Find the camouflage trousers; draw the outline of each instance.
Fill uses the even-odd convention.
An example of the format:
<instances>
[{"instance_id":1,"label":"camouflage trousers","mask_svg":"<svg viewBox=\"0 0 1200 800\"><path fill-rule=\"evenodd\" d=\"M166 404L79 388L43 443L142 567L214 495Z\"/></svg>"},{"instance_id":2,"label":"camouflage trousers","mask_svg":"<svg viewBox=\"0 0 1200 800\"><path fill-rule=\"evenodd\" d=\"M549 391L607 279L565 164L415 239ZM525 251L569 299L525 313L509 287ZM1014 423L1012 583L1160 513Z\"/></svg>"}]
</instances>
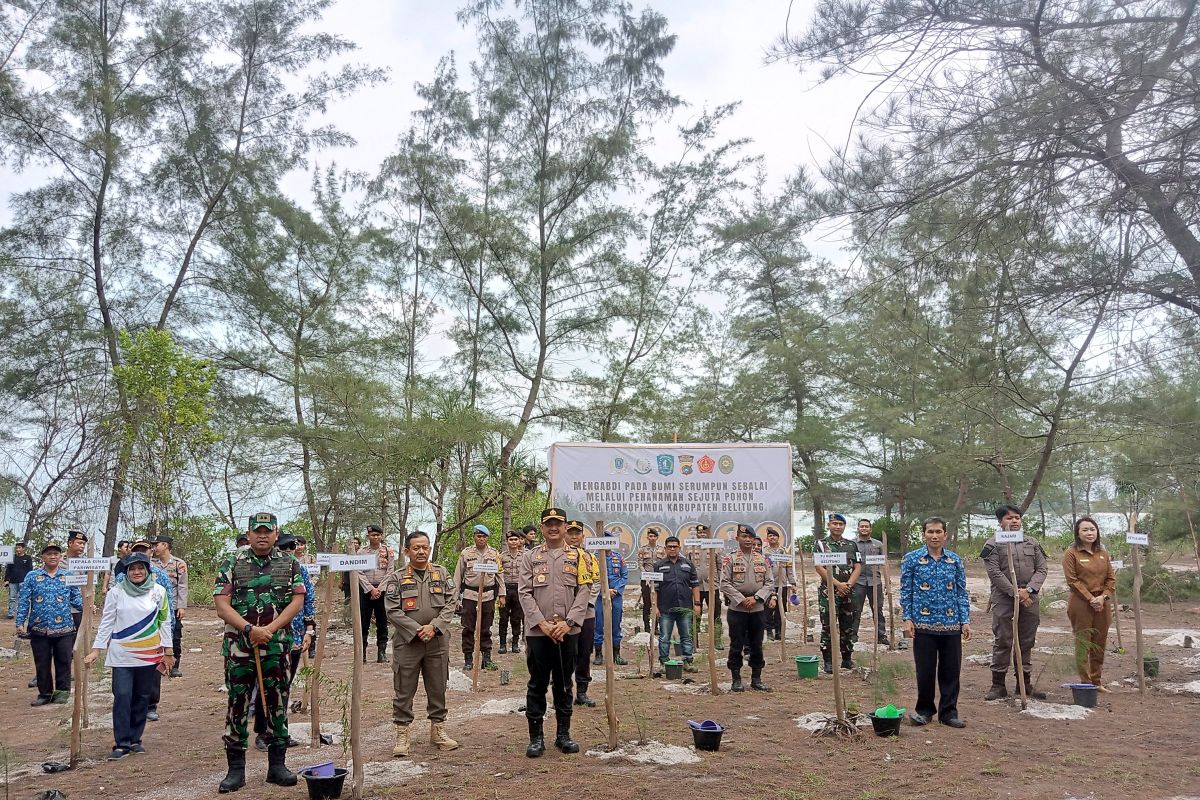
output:
<instances>
[{"instance_id":1,"label":"camouflage trousers","mask_svg":"<svg viewBox=\"0 0 1200 800\"><path fill-rule=\"evenodd\" d=\"M248 718L252 701L264 703L268 730L265 735L269 744L286 747L289 738L287 712L290 678L287 654L272 653L261 656L264 697L255 699L257 692L253 691L257 685L256 665L253 657L229 656L225 658L225 680L227 691L227 706L226 729L223 739L227 749L246 750L248 742Z\"/></svg>"},{"instance_id":2,"label":"camouflage trousers","mask_svg":"<svg viewBox=\"0 0 1200 800\"><path fill-rule=\"evenodd\" d=\"M840 655L844 658L852 658L855 641L854 610L853 597L852 593L847 597L835 596L835 612L839 633ZM829 608L826 590L823 586L818 594L818 607L822 627L820 641L820 646L823 657L827 660L832 660L831 637L829 626Z\"/></svg>"}]
</instances>

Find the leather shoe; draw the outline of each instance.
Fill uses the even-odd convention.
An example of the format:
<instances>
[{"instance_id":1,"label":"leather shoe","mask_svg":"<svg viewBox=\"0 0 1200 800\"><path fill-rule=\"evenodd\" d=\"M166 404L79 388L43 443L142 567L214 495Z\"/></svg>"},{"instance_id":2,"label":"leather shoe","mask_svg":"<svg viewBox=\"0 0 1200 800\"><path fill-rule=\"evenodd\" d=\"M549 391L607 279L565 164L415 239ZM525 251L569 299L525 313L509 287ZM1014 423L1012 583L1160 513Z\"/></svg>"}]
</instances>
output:
<instances>
[{"instance_id":1,"label":"leather shoe","mask_svg":"<svg viewBox=\"0 0 1200 800\"><path fill-rule=\"evenodd\" d=\"M914 712L909 715L910 722L915 726L924 726L928 724L930 720L923 715Z\"/></svg>"},{"instance_id":2,"label":"leather shoe","mask_svg":"<svg viewBox=\"0 0 1200 800\"><path fill-rule=\"evenodd\" d=\"M41 706L49 704L53 701L50 697L38 696L35 700L31 702L30 706Z\"/></svg>"},{"instance_id":3,"label":"leather shoe","mask_svg":"<svg viewBox=\"0 0 1200 800\"><path fill-rule=\"evenodd\" d=\"M954 728L962 729L966 727L966 723L957 717L946 719L940 720L941 724Z\"/></svg>"}]
</instances>

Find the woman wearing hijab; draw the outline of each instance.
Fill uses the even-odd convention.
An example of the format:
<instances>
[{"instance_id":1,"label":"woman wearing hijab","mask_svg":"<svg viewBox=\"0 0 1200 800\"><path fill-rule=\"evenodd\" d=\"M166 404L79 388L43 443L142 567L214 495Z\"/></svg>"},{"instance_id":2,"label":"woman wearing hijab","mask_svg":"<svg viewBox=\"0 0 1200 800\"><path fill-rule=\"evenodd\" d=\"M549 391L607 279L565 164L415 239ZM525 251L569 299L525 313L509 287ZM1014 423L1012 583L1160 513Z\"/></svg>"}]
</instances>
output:
<instances>
[{"instance_id":1,"label":"woman wearing hijab","mask_svg":"<svg viewBox=\"0 0 1200 800\"><path fill-rule=\"evenodd\" d=\"M117 565L117 571L126 578L107 594L101 621L90 654L83 660L86 666L93 664L103 650L107 650L106 664L112 671L114 748L108 760L116 760L134 753L146 752L141 743L150 701L162 677L173 665L170 615L166 591L152 578L150 558L145 553L133 553Z\"/></svg>"},{"instance_id":2,"label":"woman wearing hijab","mask_svg":"<svg viewBox=\"0 0 1200 800\"><path fill-rule=\"evenodd\" d=\"M1082 682L1094 684L1103 693L1111 692L1102 682L1102 670L1108 633L1113 611L1111 600L1115 592L1116 576L1108 552L1100 541L1098 525L1092 517L1078 518L1074 527L1074 543L1064 551L1062 562L1064 574L1070 590L1067 612L1075 636L1077 669Z\"/></svg>"}]
</instances>

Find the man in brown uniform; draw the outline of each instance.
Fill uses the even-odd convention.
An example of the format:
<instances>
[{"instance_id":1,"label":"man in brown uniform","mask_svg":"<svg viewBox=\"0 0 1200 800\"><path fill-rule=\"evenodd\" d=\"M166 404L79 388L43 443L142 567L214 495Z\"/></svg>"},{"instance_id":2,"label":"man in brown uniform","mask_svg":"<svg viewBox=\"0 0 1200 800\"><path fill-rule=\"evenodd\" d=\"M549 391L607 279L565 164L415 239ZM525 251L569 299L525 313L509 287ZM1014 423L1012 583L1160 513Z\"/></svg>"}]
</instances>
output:
<instances>
[{"instance_id":1,"label":"man in brown uniform","mask_svg":"<svg viewBox=\"0 0 1200 800\"><path fill-rule=\"evenodd\" d=\"M658 546L660 533L658 529L651 527L646 532L648 544L639 547L637 551L638 566L641 572L653 571L653 564L666 557L665 548ZM643 625L643 631L649 631L652 623L650 617L653 604L651 600L651 587L649 582L641 579L640 583Z\"/></svg>"},{"instance_id":2,"label":"man in brown uniform","mask_svg":"<svg viewBox=\"0 0 1200 800\"><path fill-rule=\"evenodd\" d=\"M730 637L730 646L727 664L732 676L732 690L736 692L744 691L741 679L743 648L749 646L749 661L752 672L751 688L760 691L770 691L762 681L761 675L765 662L762 649L765 624L764 610L776 608L774 572L765 556L755 551L757 535L750 525L738 525L737 532L739 551L727 560L721 570L720 587L728 606L728 622Z\"/></svg>"},{"instance_id":3,"label":"man in brown uniform","mask_svg":"<svg viewBox=\"0 0 1200 800\"><path fill-rule=\"evenodd\" d=\"M596 703L586 694L592 679L591 644L594 640L596 617L596 605L600 588L599 580L593 582L591 592L580 635L575 664L575 679L576 693L574 704L580 706L595 707ZM585 529L579 520L571 520L566 525L566 546L580 548ZM587 564L588 571L593 575L599 576L599 561L593 554L581 549L580 556Z\"/></svg>"},{"instance_id":4,"label":"man in brown uniform","mask_svg":"<svg viewBox=\"0 0 1200 800\"><path fill-rule=\"evenodd\" d=\"M564 539L565 514L561 509L550 507L541 513L543 544L527 552L522 560L518 578L518 592L525 617L528 668L530 676L527 689L526 706L530 740L526 755L532 758L540 757L544 752L543 718L546 710L546 689L552 685L557 728L554 746L564 753L577 753L580 746L569 738L572 707L572 679L580 632L588 602L592 595L592 577L579 549L566 546Z\"/></svg>"},{"instance_id":5,"label":"man in brown uniform","mask_svg":"<svg viewBox=\"0 0 1200 800\"><path fill-rule=\"evenodd\" d=\"M766 630L772 639L778 640L782 634L783 622L781 616L785 609L789 595L794 592L797 586L794 561L787 549L782 546L781 532L772 526L766 529L767 543L763 553L771 564L775 582L777 601L775 608L768 610L766 616Z\"/></svg>"},{"instance_id":6,"label":"man in brown uniform","mask_svg":"<svg viewBox=\"0 0 1200 800\"><path fill-rule=\"evenodd\" d=\"M1008 693L1005 684L1007 670L1010 664L1016 667L1013 651L1012 626L1015 599L1021 605L1018 620L1018 637L1021 654L1021 663L1027 694L1035 699L1045 699L1046 693L1031 689L1031 656L1040 619L1040 612L1037 595L1047 576L1047 559L1039 542L1029 539L1012 545L1017 585L1012 584L1008 543L996 543L995 537L990 537L980 552L991 584L990 600L994 640L992 662L992 686L984 697L988 701L1006 697ZM1022 526L1021 510L1003 504L994 511L1002 531L1020 531Z\"/></svg>"},{"instance_id":7,"label":"man in brown uniform","mask_svg":"<svg viewBox=\"0 0 1200 800\"><path fill-rule=\"evenodd\" d=\"M721 592L713 590L709 582L709 552L698 548L689 548L684 551L685 556L696 568L700 581L700 605L696 610L696 624L692 634L695 642L702 641L700 635L701 622L707 618L707 614L704 610L704 605L708 603L715 604L714 622L715 620L714 645L717 650L724 650L722 639L723 633ZM708 525L701 523L695 526L695 534L697 538L707 539L712 537L711 529ZM719 552L716 557L715 580L719 583L724 554Z\"/></svg>"},{"instance_id":8,"label":"man in brown uniform","mask_svg":"<svg viewBox=\"0 0 1200 800\"><path fill-rule=\"evenodd\" d=\"M464 671L472 670L477 620L478 615L481 661L482 669L494 670L498 668L491 658L492 648L491 628L494 620L497 596L505 596L505 581L503 569L496 573L474 573L475 564L501 564L500 554L489 545L490 531L485 525L476 525L474 529L474 546L464 549L460 554L454 573L454 585L459 588L462 617L462 648L464 656ZM482 603L482 615L478 614L477 603ZM482 580L482 597L480 597L480 584Z\"/></svg>"},{"instance_id":9,"label":"man in brown uniform","mask_svg":"<svg viewBox=\"0 0 1200 800\"><path fill-rule=\"evenodd\" d=\"M377 568L359 572L359 596L363 647L362 658L366 664L367 636L373 617L376 625L377 663L387 663L388 630L383 589L383 583L391 572L394 554L383 540L383 530L381 526L373 524L367 527L368 544L357 550L357 555L375 555L377 559Z\"/></svg>"},{"instance_id":10,"label":"man in brown uniform","mask_svg":"<svg viewBox=\"0 0 1200 800\"><path fill-rule=\"evenodd\" d=\"M506 638L510 623L512 635L511 653L520 653L520 639L522 634L523 616L517 592L517 580L520 561L525 552L524 545L525 539L519 531L514 530L509 532L506 540L507 548L500 556L505 591L499 600L499 645L498 652L502 654L506 653Z\"/></svg>"},{"instance_id":11,"label":"man in brown uniform","mask_svg":"<svg viewBox=\"0 0 1200 800\"><path fill-rule=\"evenodd\" d=\"M429 562L431 548L428 534L413 530L405 539L406 566L390 575L383 586L388 620L393 629L393 687L393 721L397 727L393 756L406 757L410 751L409 727L414 719L413 702L419 678L423 677L427 701L427 715L431 723L430 741L438 750L454 750L459 744L446 734L444 728L447 712L446 694L449 665L449 632L456 604L454 587L446 568Z\"/></svg>"}]
</instances>

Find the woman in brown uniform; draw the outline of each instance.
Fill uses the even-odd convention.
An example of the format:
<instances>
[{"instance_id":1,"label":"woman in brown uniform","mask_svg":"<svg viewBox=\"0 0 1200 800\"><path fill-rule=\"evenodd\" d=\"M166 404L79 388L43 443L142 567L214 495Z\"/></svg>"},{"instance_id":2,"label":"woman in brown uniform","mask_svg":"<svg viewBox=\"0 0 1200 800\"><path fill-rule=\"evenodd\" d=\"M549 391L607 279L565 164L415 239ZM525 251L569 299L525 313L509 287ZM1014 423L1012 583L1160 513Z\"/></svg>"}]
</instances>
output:
<instances>
[{"instance_id":1,"label":"woman in brown uniform","mask_svg":"<svg viewBox=\"0 0 1200 800\"><path fill-rule=\"evenodd\" d=\"M1064 552L1062 564L1065 577L1070 590L1067 612L1075 636L1077 668L1081 681L1096 685L1101 692L1110 692L1102 683L1101 675L1108 630L1111 621L1112 605L1110 601L1114 594L1116 579L1108 552L1100 542L1098 524L1091 517L1080 517L1074 525L1074 543Z\"/></svg>"}]
</instances>

